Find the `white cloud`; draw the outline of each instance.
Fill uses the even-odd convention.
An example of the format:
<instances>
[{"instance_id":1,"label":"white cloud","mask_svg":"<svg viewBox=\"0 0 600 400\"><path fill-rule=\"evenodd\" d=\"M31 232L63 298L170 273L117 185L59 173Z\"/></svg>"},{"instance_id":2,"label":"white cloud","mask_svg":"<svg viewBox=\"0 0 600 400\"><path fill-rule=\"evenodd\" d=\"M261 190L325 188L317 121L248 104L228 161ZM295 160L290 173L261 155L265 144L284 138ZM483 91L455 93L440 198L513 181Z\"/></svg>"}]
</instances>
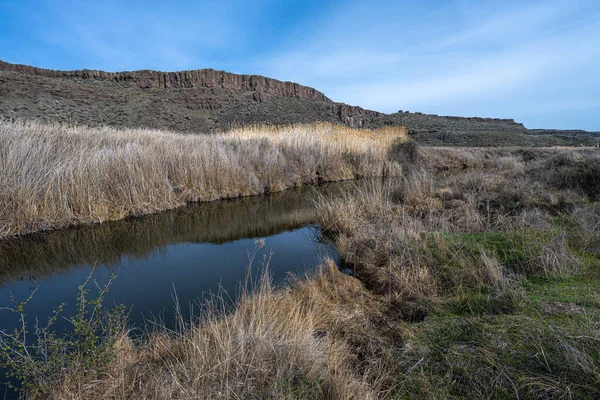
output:
<instances>
[{"instance_id":1,"label":"white cloud","mask_svg":"<svg viewBox=\"0 0 600 400\"><path fill-rule=\"evenodd\" d=\"M482 104L493 104L495 108L483 111L486 116L502 116L515 111L510 103L521 97L530 99L534 104L522 111L534 113L545 112L544 104L549 101L547 109L562 107L566 111L578 104L578 94L568 90L569 82L577 83L590 77L592 65L597 65L600 55L600 10L594 1L560 1L520 2L490 9L482 6L482 2L461 2L463 8L447 9L435 15L436 21L444 15L462 15L464 20L455 21L432 32L418 29L421 20L398 23L394 33L384 20L377 44L353 39L362 35L362 25L353 32L346 26L332 26L293 51L274 54L266 61L258 61L259 69L281 79L293 80L316 87L334 100L387 112L400 109L437 111L452 110L462 115L482 113ZM572 103L555 91L546 91L546 86L561 86L565 95L572 96ZM330 39L340 32L349 33L346 41L334 42ZM366 37L377 37L376 26L366 32ZM336 22L347 24L349 19L341 15ZM413 39L409 45L405 39L406 30ZM536 99L536 92L545 93ZM354 9L349 12L353 17L356 13ZM600 90L596 80L596 92Z\"/></svg>"}]
</instances>

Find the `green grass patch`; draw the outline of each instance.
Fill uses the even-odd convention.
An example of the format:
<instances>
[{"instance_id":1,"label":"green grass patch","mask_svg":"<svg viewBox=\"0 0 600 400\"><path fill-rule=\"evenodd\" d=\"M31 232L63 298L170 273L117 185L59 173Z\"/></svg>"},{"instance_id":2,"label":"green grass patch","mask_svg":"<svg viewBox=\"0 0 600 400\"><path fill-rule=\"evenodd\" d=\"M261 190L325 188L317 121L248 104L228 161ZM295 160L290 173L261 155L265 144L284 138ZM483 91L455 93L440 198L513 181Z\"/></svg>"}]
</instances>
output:
<instances>
[{"instance_id":1,"label":"green grass patch","mask_svg":"<svg viewBox=\"0 0 600 400\"><path fill-rule=\"evenodd\" d=\"M578 273L566 277L553 275L535 276L513 281L510 289L500 291L493 289L478 289L466 290L443 302L421 323L405 325L405 340L399 350L398 365L403 374L399 379L395 395L401 398L516 398L571 398L575 399L600 398L600 322L600 263L588 259ZM495 234L475 235L477 244L487 244L487 249L514 250L514 244Z\"/></svg>"},{"instance_id":2,"label":"green grass patch","mask_svg":"<svg viewBox=\"0 0 600 400\"><path fill-rule=\"evenodd\" d=\"M545 301L549 301L565 303L571 303L582 307L600 309L600 275L597 270L600 270L600 265L587 267L585 273L569 277L559 278L551 276L547 277L540 276L527 278L523 283L528 292L528 297L534 304L538 305Z\"/></svg>"},{"instance_id":3,"label":"green grass patch","mask_svg":"<svg viewBox=\"0 0 600 400\"><path fill-rule=\"evenodd\" d=\"M464 291L450 299L445 305L443 309L454 315L461 316L475 316L490 315L511 314L521 310L522 295L519 291L509 289L499 290L487 287L480 288Z\"/></svg>"}]
</instances>

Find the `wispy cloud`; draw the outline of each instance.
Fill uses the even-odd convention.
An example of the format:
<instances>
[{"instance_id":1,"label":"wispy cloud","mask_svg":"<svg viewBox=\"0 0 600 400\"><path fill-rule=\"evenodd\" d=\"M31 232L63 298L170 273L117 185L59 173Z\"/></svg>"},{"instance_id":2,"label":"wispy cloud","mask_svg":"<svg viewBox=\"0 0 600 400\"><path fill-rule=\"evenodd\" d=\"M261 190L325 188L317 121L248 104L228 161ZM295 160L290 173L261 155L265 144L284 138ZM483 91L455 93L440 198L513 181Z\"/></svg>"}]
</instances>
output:
<instances>
[{"instance_id":1,"label":"wispy cloud","mask_svg":"<svg viewBox=\"0 0 600 400\"><path fill-rule=\"evenodd\" d=\"M292 52L273 54L270 59L259 61L264 69L273 75L297 80L317 86L334 99L390 113L399 109L466 115L509 116L516 113L527 121L528 115L543 112L545 103L552 102L555 113L559 104L567 112L577 106L583 97L588 111L598 99L592 92L600 93L600 87L589 81L590 67L598 64L600 53L600 8L595 1L574 1L505 2L501 6L483 6L481 2L459 2L432 15L425 9L426 29L419 29L420 13L411 22L399 17L396 27L390 26L386 21L397 17L392 6L389 10L390 18L384 16L378 34L368 31L367 36L377 38L375 45L361 36L363 30L333 26ZM342 30L348 39L330 49L332 36ZM567 89L586 79L593 85L574 93ZM516 110L513 106L521 96L530 99L531 104ZM588 122L587 126L600 130L600 121ZM545 90L550 86L563 87L563 92ZM431 33L431 21L436 21L440 26ZM338 18L345 23L350 19L342 16ZM594 106L600 112L600 100ZM407 40L406 32L410 32L411 41ZM563 95L572 96L570 102ZM540 122L532 117L534 125Z\"/></svg>"}]
</instances>

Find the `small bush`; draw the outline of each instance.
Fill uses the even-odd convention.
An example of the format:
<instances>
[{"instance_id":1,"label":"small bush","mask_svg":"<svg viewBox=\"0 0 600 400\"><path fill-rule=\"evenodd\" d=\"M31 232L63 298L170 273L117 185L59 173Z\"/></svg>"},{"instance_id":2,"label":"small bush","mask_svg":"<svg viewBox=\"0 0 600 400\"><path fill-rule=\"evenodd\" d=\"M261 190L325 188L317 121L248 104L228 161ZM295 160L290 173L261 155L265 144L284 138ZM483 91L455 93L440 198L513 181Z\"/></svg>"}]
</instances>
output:
<instances>
[{"instance_id":1,"label":"small bush","mask_svg":"<svg viewBox=\"0 0 600 400\"><path fill-rule=\"evenodd\" d=\"M564 189L575 189L580 190L588 196L592 198L597 198L600 194L600 158L587 158L583 160L568 162L562 162L554 169L549 178L550 183L559 188Z\"/></svg>"},{"instance_id":2,"label":"small bush","mask_svg":"<svg viewBox=\"0 0 600 400\"><path fill-rule=\"evenodd\" d=\"M392 145L388 154L389 159L403 164L415 164L421 160L418 146L415 141L400 141Z\"/></svg>"},{"instance_id":3,"label":"small bush","mask_svg":"<svg viewBox=\"0 0 600 400\"><path fill-rule=\"evenodd\" d=\"M77 313L69 320L73 326L72 331L64 334L58 334L54 328L57 320L63 311L63 303L48 320L46 325L40 325L37 319L32 332L29 331L25 308L35 292L25 302L18 302L13 299L13 306L6 308L16 314L21 326L10 333L0 330L0 366L6 369L9 377L17 379L28 396L32 398L50 398L55 394L54 390L67 379L86 382L99 378L116 356L116 346L126 330L127 310L122 304L112 309L105 309L102 303L114 276L103 288L97 285L98 293L94 299L88 299L90 281L93 274L90 274L84 284L79 287Z\"/></svg>"}]
</instances>

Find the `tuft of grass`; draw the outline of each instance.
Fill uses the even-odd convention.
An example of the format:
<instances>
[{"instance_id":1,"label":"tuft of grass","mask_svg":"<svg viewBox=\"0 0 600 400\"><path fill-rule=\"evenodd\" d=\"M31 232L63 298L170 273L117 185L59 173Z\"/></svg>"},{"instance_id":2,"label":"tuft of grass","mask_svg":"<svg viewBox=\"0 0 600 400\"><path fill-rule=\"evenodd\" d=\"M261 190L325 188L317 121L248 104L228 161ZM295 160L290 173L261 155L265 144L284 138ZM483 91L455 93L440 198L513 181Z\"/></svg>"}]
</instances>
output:
<instances>
[{"instance_id":1,"label":"tuft of grass","mask_svg":"<svg viewBox=\"0 0 600 400\"><path fill-rule=\"evenodd\" d=\"M93 379L81 383L67 377L52 385L52 394L58 398L84 398L88 399L123 398L161 399L168 398L283 398L328 398L333 399L368 398L373 389L351 372L353 355L341 332L361 328L363 310L376 310L377 304L354 278L342 275L333 262L328 261L311 279L297 281L293 289L275 290L266 272L258 282L249 283L242 288L241 299L233 310L227 308L219 297L206 304L200 320L189 321L180 315L179 329L171 331L156 325L141 342L134 342L125 335L115 348L116 356L112 363ZM72 376L79 376L82 371L72 371ZM339 331L330 329L335 325Z\"/></svg>"}]
</instances>

